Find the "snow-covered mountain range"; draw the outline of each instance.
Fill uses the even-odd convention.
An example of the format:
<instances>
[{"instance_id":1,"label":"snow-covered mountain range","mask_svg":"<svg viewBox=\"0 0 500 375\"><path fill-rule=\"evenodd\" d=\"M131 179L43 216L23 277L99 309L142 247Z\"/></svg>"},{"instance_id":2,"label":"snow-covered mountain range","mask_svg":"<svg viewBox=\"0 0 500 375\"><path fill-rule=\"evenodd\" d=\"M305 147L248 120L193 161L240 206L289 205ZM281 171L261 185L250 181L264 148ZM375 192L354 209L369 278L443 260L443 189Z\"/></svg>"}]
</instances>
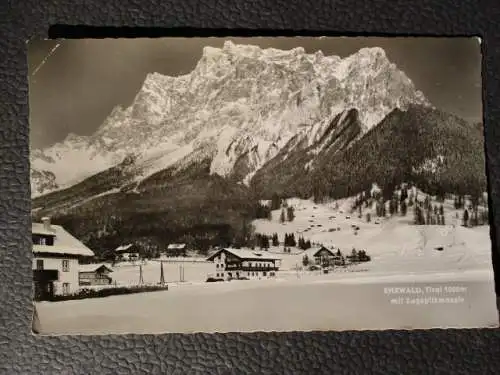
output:
<instances>
[{"instance_id":1,"label":"snow-covered mountain range","mask_svg":"<svg viewBox=\"0 0 500 375\"><path fill-rule=\"evenodd\" d=\"M246 184L259 169L281 152L292 152L295 145L321 145L320 141L327 131L332 132L331 126L341 126L344 118L355 109L361 129L358 138L382 121L394 109L406 110L410 105L431 106L422 93L415 88L411 80L391 62L381 48L363 48L356 53L343 59L337 56L324 56L321 51L309 55L300 47L287 51L225 42L223 48L205 47L201 58L191 73L182 76L172 77L154 73L148 75L133 102L128 108L116 107L96 132L91 136L70 135L62 142L42 150L32 150L31 161L32 197L70 186L120 163L128 156L134 156L137 182L168 167L182 168L200 160L211 159L210 172L224 177L232 175L237 166L239 180Z\"/></svg>"}]
</instances>

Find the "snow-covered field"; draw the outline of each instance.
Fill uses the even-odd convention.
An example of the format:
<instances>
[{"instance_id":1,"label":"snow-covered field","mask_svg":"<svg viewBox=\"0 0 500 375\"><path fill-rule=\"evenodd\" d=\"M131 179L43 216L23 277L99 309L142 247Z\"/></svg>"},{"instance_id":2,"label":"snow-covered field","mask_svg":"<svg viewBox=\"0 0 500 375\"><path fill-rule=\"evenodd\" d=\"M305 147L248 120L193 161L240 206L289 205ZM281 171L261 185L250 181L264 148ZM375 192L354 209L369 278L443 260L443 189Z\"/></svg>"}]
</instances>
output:
<instances>
[{"instance_id":1,"label":"snow-covered field","mask_svg":"<svg viewBox=\"0 0 500 375\"><path fill-rule=\"evenodd\" d=\"M445 202L446 226L412 226L413 215L410 208L407 216L381 220L377 225L373 216L371 224L349 212L350 200L318 206L310 201L292 200L296 216L293 222L279 223L279 211L273 211L273 220L258 220L254 222L257 233L277 233L281 241L285 233L295 233L296 238L302 236L314 243L337 247L347 255L353 248L366 250L372 261L325 274L318 271L297 270L302 264L303 255L299 249L293 249L291 254L284 254L282 247L272 247L268 251L281 254L282 266L275 280L257 280L205 283L207 275L214 272L214 266L201 258L171 259L163 263L165 279L171 287L167 291L76 301L37 304L43 334L64 334L267 331L320 330L441 328L498 326L491 257L491 244L488 226L466 228L461 226L451 202ZM133 285L139 282L139 266L120 264L111 275L118 285ZM144 283L157 284L160 280L160 262L148 261L142 268ZM386 287L421 287L419 295L386 293ZM426 291L430 287L459 287L454 291ZM180 266L184 269L184 282L180 282L181 277ZM361 227L356 236L352 224ZM341 228L333 232L327 231L330 227ZM437 300L441 297L453 298L449 300Z\"/></svg>"},{"instance_id":2,"label":"snow-covered field","mask_svg":"<svg viewBox=\"0 0 500 375\"><path fill-rule=\"evenodd\" d=\"M201 258L199 259L180 259L164 261L163 264L164 280L168 283L177 283L182 281L186 282L195 283L205 282L208 274L215 272L215 265L211 262L206 262ZM120 286L137 285L140 277L139 262L135 265L124 262L113 267L113 271L110 275L115 283ZM143 284L159 284L161 277L161 265L160 261L154 260L148 260L142 267Z\"/></svg>"},{"instance_id":3,"label":"snow-covered field","mask_svg":"<svg viewBox=\"0 0 500 375\"><path fill-rule=\"evenodd\" d=\"M58 303L39 303L37 307L41 323L42 334L97 334L118 333L217 332L347 330L451 328L493 327L497 325L498 320L492 283L488 281L470 281L463 273L464 281L456 280L454 275L442 275L439 282L423 281L424 277L398 277L395 281L388 278L371 278L364 282L326 277L309 277L307 281L302 279L239 281L179 286L172 287L167 291ZM462 293L448 293L443 296L463 299L454 302L419 305L390 303L392 299L398 296L385 293L386 288L408 286L424 288L431 286L440 287L448 286L466 288ZM433 297L432 293L425 294L419 297ZM473 279L479 275L471 275Z\"/></svg>"}]
</instances>

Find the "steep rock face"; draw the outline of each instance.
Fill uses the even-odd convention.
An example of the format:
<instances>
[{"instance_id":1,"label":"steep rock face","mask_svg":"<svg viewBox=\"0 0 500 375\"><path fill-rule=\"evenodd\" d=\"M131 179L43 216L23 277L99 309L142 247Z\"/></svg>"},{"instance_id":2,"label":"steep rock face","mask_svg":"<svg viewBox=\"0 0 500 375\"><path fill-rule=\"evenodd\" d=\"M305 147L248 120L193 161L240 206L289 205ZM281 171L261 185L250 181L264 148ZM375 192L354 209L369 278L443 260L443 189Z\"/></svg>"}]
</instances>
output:
<instances>
[{"instance_id":1,"label":"steep rock face","mask_svg":"<svg viewBox=\"0 0 500 375\"><path fill-rule=\"evenodd\" d=\"M233 44L227 41L222 48L205 47L201 58L193 71L185 76L169 77L155 73L149 74L131 106L127 108L115 108L96 133L89 137L70 135L65 141L44 150L34 150L31 159L34 169L55 175L54 184L47 185L36 173L32 181L34 195L73 185L89 176L111 168L131 154L136 158L138 181L173 165L190 160L190 155L207 153L202 157L210 159L210 173L248 183L256 171L277 155L286 145L291 151L294 137L311 146L324 134L327 124L340 114L351 109L357 109L361 134L367 132L395 108L405 109L411 104L430 105L404 73L388 60L383 50L379 48L364 49L344 59L337 56L325 56L320 52L308 55L301 47L286 51Z\"/></svg>"}]
</instances>

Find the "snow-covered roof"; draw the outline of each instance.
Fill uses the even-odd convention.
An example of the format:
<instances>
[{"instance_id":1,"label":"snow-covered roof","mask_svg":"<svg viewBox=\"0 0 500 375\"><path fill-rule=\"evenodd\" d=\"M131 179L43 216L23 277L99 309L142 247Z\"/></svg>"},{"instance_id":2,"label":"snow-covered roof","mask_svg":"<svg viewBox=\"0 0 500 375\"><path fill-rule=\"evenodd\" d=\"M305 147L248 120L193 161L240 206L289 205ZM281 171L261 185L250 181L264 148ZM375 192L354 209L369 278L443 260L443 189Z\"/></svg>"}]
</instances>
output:
<instances>
[{"instance_id":1,"label":"snow-covered roof","mask_svg":"<svg viewBox=\"0 0 500 375\"><path fill-rule=\"evenodd\" d=\"M182 249L186 247L186 244L182 243L178 244L172 244L168 245L167 249Z\"/></svg>"},{"instance_id":2,"label":"snow-covered roof","mask_svg":"<svg viewBox=\"0 0 500 375\"><path fill-rule=\"evenodd\" d=\"M32 234L44 235L51 236L56 236L55 229L52 228L49 230L45 228L44 224L38 223L33 223L32 226ZM51 227L53 227L52 224Z\"/></svg>"},{"instance_id":3,"label":"snow-covered roof","mask_svg":"<svg viewBox=\"0 0 500 375\"><path fill-rule=\"evenodd\" d=\"M257 251L249 249L239 249L225 248L221 249L207 258L209 261L216 257L219 253L224 251L228 252L241 259L254 260L281 260L281 258L272 255L265 251Z\"/></svg>"},{"instance_id":4,"label":"snow-covered roof","mask_svg":"<svg viewBox=\"0 0 500 375\"><path fill-rule=\"evenodd\" d=\"M89 264L79 265L79 272L95 272L99 269L103 267L107 269L108 272L113 272L113 270L111 268L106 265L101 263L102 264Z\"/></svg>"},{"instance_id":5,"label":"snow-covered roof","mask_svg":"<svg viewBox=\"0 0 500 375\"><path fill-rule=\"evenodd\" d=\"M94 256L94 252L91 250L80 241L68 232L61 226L50 224L50 230L48 230L43 223L32 223L32 234L50 235L54 235L54 246L46 245L41 245L33 244L33 253L45 253L66 255L85 256Z\"/></svg>"},{"instance_id":6,"label":"snow-covered roof","mask_svg":"<svg viewBox=\"0 0 500 375\"><path fill-rule=\"evenodd\" d=\"M115 251L116 252L124 252L128 250L132 247L133 247L133 244L125 244L127 245L122 245L116 248Z\"/></svg>"},{"instance_id":7,"label":"snow-covered roof","mask_svg":"<svg viewBox=\"0 0 500 375\"><path fill-rule=\"evenodd\" d=\"M336 255L337 251L337 249L332 248L328 248L325 246L321 246L317 247L314 247L306 250L301 254L306 255L309 257L315 257L318 252L323 249L325 249L331 253L332 255Z\"/></svg>"}]
</instances>

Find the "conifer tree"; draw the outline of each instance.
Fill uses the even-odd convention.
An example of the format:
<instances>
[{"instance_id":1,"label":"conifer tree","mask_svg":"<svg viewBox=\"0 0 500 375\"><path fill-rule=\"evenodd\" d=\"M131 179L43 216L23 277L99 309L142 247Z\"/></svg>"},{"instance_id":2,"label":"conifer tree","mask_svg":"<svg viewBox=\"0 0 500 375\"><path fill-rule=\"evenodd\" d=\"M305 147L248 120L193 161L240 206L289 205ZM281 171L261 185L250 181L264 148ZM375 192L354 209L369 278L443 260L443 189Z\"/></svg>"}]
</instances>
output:
<instances>
[{"instance_id":1,"label":"conifer tree","mask_svg":"<svg viewBox=\"0 0 500 375\"><path fill-rule=\"evenodd\" d=\"M469 214L467 209L465 209L463 215L463 225L467 227L469 224Z\"/></svg>"},{"instance_id":2,"label":"conifer tree","mask_svg":"<svg viewBox=\"0 0 500 375\"><path fill-rule=\"evenodd\" d=\"M406 216L407 212L407 206L406 201L402 201L401 204L401 214L402 216Z\"/></svg>"},{"instance_id":3,"label":"conifer tree","mask_svg":"<svg viewBox=\"0 0 500 375\"><path fill-rule=\"evenodd\" d=\"M389 203L389 213L391 216L394 215L395 211L394 206L394 200L391 199Z\"/></svg>"},{"instance_id":4,"label":"conifer tree","mask_svg":"<svg viewBox=\"0 0 500 375\"><path fill-rule=\"evenodd\" d=\"M280 216L280 223L284 223L285 221L285 212L282 208Z\"/></svg>"},{"instance_id":5,"label":"conifer tree","mask_svg":"<svg viewBox=\"0 0 500 375\"><path fill-rule=\"evenodd\" d=\"M353 262L357 262L358 260L358 254L356 250L356 249L353 248L351 254L351 261Z\"/></svg>"},{"instance_id":6,"label":"conifer tree","mask_svg":"<svg viewBox=\"0 0 500 375\"><path fill-rule=\"evenodd\" d=\"M273 193L271 201L271 210L277 210L277 209L281 208L281 200L277 193Z\"/></svg>"},{"instance_id":7,"label":"conifer tree","mask_svg":"<svg viewBox=\"0 0 500 375\"><path fill-rule=\"evenodd\" d=\"M401 189L401 193L399 199L401 203L407 199L408 197L408 192L406 188L402 188L404 189Z\"/></svg>"},{"instance_id":8,"label":"conifer tree","mask_svg":"<svg viewBox=\"0 0 500 375\"><path fill-rule=\"evenodd\" d=\"M309 264L309 259L307 255L308 254L304 255L303 260L302 259L303 266L307 267Z\"/></svg>"},{"instance_id":9,"label":"conifer tree","mask_svg":"<svg viewBox=\"0 0 500 375\"><path fill-rule=\"evenodd\" d=\"M274 233L272 241L274 247L275 246L279 246L279 241L277 233Z\"/></svg>"}]
</instances>

